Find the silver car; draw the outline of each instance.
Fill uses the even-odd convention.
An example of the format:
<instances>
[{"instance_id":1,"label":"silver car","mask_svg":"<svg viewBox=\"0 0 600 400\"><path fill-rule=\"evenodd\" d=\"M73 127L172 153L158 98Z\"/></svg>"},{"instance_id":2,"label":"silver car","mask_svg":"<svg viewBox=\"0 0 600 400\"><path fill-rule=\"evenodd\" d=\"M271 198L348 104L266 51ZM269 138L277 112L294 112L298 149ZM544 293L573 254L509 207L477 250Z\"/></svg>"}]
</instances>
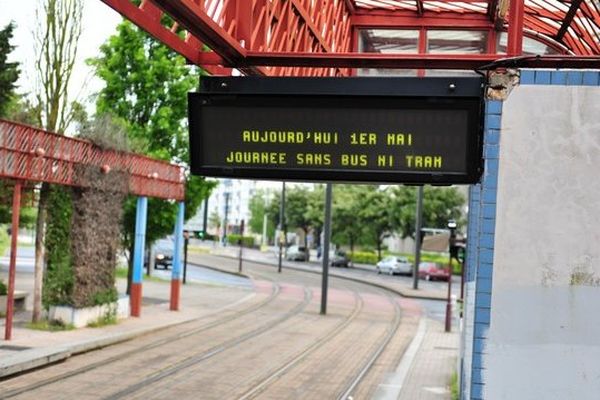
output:
<instances>
[{"instance_id":1,"label":"silver car","mask_svg":"<svg viewBox=\"0 0 600 400\"><path fill-rule=\"evenodd\" d=\"M376 264L377 274L386 273L390 275L401 274L412 275L413 270L412 265L406 257L398 256L388 256Z\"/></svg>"}]
</instances>

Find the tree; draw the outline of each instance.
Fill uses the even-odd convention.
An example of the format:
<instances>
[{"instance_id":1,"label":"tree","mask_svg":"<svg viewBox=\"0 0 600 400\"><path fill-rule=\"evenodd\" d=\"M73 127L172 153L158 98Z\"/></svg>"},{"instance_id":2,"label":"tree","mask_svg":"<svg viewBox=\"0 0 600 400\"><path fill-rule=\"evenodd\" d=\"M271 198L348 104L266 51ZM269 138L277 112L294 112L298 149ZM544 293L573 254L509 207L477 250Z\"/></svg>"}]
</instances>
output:
<instances>
[{"instance_id":1,"label":"tree","mask_svg":"<svg viewBox=\"0 0 600 400\"><path fill-rule=\"evenodd\" d=\"M360 213L362 206L362 199L368 192L372 190L369 186L361 185L334 185L332 228L332 236L335 243L348 243L351 253L353 253L355 244L357 244L364 234L369 221L363 220Z\"/></svg>"},{"instance_id":2,"label":"tree","mask_svg":"<svg viewBox=\"0 0 600 400\"><path fill-rule=\"evenodd\" d=\"M304 247L307 247L307 236L310 228L313 222L309 217L307 211L309 207L310 197L309 189L303 186L296 186L287 191L286 194L285 211L288 228L294 228L301 229L304 233Z\"/></svg>"},{"instance_id":3,"label":"tree","mask_svg":"<svg viewBox=\"0 0 600 400\"><path fill-rule=\"evenodd\" d=\"M465 205L465 198L455 187L445 188L425 186L424 190L423 201L423 226L428 227L445 229L447 224L448 220L453 219L460 223L463 213L462 211ZM414 239L417 188L402 186L393 188L394 199L391 203L393 210L393 222L395 230L399 233L402 238L410 237Z\"/></svg>"},{"instance_id":4,"label":"tree","mask_svg":"<svg viewBox=\"0 0 600 400\"><path fill-rule=\"evenodd\" d=\"M249 226L252 232L258 233L262 233L263 229L265 215L267 217L267 233L266 231L267 238L272 238L274 235L276 225L269 214L269 206L273 199L273 193L267 190L258 190L249 201L249 209L250 213Z\"/></svg>"},{"instance_id":5,"label":"tree","mask_svg":"<svg viewBox=\"0 0 600 400\"><path fill-rule=\"evenodd\" d=\"M97 76L103 80L105 85L98 95L96 107L99 114L110 113L124 121L129 138L140 146L144 153L153 157L186 165L189 161L187 128L184 122L187 116L187 93L196 86L200 75L187 66L184 59L162 44L152 38L129 22L123 22L117 28L117 33L109 38L107 42L101 46L99 57L88 62L95 67ZM177 204L157 199L149 199L146 241L148 246L158 239L172 233L177 211ZM202 200L208 196L215 184L198 177L188 177L186 184L186 219L194 214ZM132 253L135 231L135 199L131 198L125 204L123 245ZM132 257L129 259L129 276L132 271Z\"/></svg>"},{"instance_id":6,"label":"tree","mask_svg":"<svg viewBox=\"0 0 600 400\"><path fill-rule=\"evenodd\" d=\"M11 53L14 47L9 43L13 36L14 25L11 21L4 29L0 30L0 117L4 117L15 90L20 71L16 62L7 62L8 55Z\"/></svg>"},{"instance_id":7,"label":"tree","mask_svg":"<svg viewBox=\"0 0 600 400\"><path fill-rule=\"evenodd\" d=\"M369 189L361 199L359 204L360 208L358 214L365 223L366 227L367 236L376 247L379 261L382 258L381 255L383 244L383 240L391 235L394 229L391 205L391 196L387 190L382 190L377 187L369 187Z\"/></svg>"},{"instance_id":8,"label":"tree","mask_svg":"<svg viewBox=\"0 0 600 400\"><path fill-rule=\"evenodd\" d=\"M72 121L73 109L69 102L68 88L77 54L79 40L82 30L82 16L83 4L82 0L44 0L36 12L37 25L34 34L35 39L37 88L36 98L37 104L34 109L38 111L36 118L37 124L50 131L64 133ZM32 318L34 322L40 320L42 309L42 290L44 254L44 235L48 204L49 190L49 185L44 183L41 187L38 205L38 214L36 228L33 311Z\"/></svg>"}]
</instances>

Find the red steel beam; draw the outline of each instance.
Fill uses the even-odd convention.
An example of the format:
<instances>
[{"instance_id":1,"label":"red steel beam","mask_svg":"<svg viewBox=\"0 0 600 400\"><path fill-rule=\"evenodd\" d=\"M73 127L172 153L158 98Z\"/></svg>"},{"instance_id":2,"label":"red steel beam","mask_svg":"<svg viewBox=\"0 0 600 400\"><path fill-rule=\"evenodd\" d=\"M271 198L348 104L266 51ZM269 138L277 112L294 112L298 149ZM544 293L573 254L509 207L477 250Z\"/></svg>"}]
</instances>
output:
<instances>
[{"instance_id":1,"label":"red steel beam","mask_svg":"<svg viewBox=\"0 0 600 400\"><path fill-rule=\"evenodd\" d=\"M230 35L209 16L201 5L190 0L180 0L176 1L168 0L154 0L156 4L199 40L206 44L226 60L231 63L245 56L245 50L236 39Z\"/></svg>"},{"instance_id":2,"label":"red steel beam","mask_svg":"<svg viewBox=\"0 0 600 400\"><path fill-rule=\"evenodd\" d=\"M11 245L9 265L9 274L6 304L5 339L6 341L11 340L12 336L13 317L14 309L14 295L15 287L16 265L17 241L19 229L19 221L21 197L22 182L18 181L14 184L13 193L12 215L11 236Z\"/></svg>"},{"instance_id":3,"label":"red steel beam","mask_svg":"<svg viewBox=\"0 0 600 400\"><path fill-rule=\"evenodd\" d=\"M450 28L461 29L488 29L493 27L493 24L484 14L474 13L463 14L450 12L441 14L425 11L421 17L413 12L398 11L398 12L357 13L351 16L351 23L353 27L360 28L389 28L400 29L410 27Z\"/></svg>"},{"instance_id":4,"label":"red steel beam","mask_svg":"<svg viewBox=\"0 0 600 400\"><path fill-rule=\"evenodd\" d=\"M187 59L190 63L195 63L199 53L199 49L182 40L177 34L164 27L160 22L160 15L157 15L156 10L152 3L146 2L142 3L141 9L128 0L101 0L110 7L160 41Z\"/></svg>"},{"instance_id":5,"label":"red steel beam","mask_svg":"<svg viewBox=\"0 0 600 400\"><path fill-rule=\"evenodd\" d=\"M510 0L510 5L508 29L507 54L510 56L518 56L522 54L523 42L524 14L524 0Z\"/></svg>"},{"instance_id":6,"label":"red steel beam","mask_svg":"<svg viewBox=\"0 0 600 400\"><path fill-rule=\"evenodd\" d=\"M600 56L548 56L500 59L497 54L452 54L452 58L445 54L392 54L370 53L307 53L281 52L277 53L249 52L244 62L253 65L276 66L296 66L318 68L370 68L415 69L423 68L436 69L460 69L471 70L478 69L489 64L502 61L505 65L536 68L600 68Z\"/></svg>"}]
</instances>

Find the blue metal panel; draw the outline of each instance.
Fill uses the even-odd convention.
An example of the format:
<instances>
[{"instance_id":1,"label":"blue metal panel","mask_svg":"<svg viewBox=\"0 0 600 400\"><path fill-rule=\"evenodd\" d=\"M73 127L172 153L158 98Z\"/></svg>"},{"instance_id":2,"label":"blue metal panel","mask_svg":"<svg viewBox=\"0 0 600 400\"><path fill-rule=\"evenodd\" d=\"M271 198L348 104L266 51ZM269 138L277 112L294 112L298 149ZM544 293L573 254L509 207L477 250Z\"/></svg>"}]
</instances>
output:
<instances>
[{"instance_id":1,"label":"blue metal panel","mask_svg":"<svg viewBox=\"0 0 600 400\"><path fill-rule=\"evenodd\" d=\"M145 240L147 220L147 207L148 201L147 197L138 197L136 209L136 222L135 233L133 266L132 283L142 283L142 273L144 261Z\"/></svg>"},{"instance_id":2,"label":"blue metal panel","mask_svg":"<svg viewBox=\"0 0 600 400\"><path fill-rule=\"evenodd\" d=\"M173 261L172 276L172 280L178 280L181 278L182 264L183 230L184 220L184 214L185 206L184 202L180 202L179 205L175 227L174 236L174 250Z\"/></svg>"}]
</instances>

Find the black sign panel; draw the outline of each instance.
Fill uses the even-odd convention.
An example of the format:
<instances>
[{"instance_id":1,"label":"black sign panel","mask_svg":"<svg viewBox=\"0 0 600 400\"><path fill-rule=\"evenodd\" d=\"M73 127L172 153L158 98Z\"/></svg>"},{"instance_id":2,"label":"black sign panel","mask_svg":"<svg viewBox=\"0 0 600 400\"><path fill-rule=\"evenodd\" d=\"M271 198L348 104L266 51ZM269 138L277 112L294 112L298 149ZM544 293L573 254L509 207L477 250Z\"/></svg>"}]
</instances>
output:
<instances>
[{"instance_id":1,"label":"black sign panel","mask_svg":"<svg viewBox=\"0 0 600 400\"><path fill-rule=\"evenodd\" d=\"M481 135L482 81L477 78L329 78L203 78L201 93L189 93L189 109L192 173L209 176L286 180L447 184L477 182L481 173Z\"/></svg>"}]
</instances>

